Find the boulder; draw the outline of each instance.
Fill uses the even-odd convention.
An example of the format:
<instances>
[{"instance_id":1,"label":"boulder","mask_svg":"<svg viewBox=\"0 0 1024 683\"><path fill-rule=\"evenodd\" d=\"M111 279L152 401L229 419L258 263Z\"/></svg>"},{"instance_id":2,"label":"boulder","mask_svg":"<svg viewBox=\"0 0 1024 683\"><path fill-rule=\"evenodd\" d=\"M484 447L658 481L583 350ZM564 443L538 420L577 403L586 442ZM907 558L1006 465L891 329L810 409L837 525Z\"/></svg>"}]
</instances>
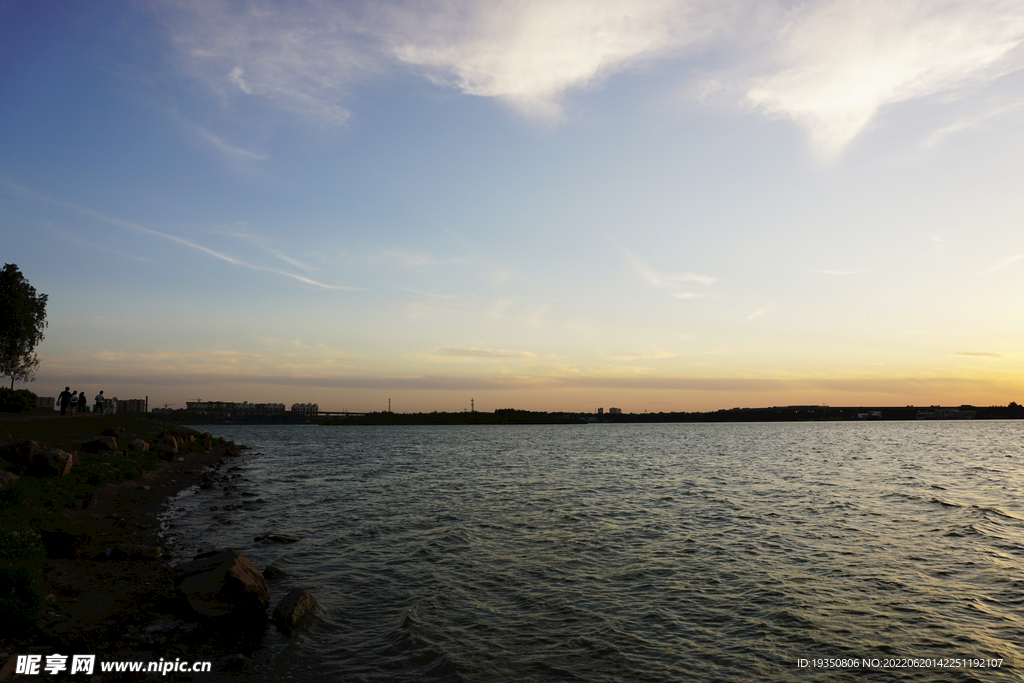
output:
<instances>
[{"instance_id":1,"label":"boulder","mask_svg":"<svg viewBox=\"0 0 1024 683\"><path fill-rule=\"evenodd\" d=\"M107 427L100 433L106 436L117 437L123 436L125 433L125 429L120 427Z\"/></svg>"},{"instance_id":2,"label":"boulder","mask_svg":"<svg viewBox=\"0 0 1024 683\"><path fill-rule=\"evenodd\" d=\"M73 533L64 529L50 528L41 528L40 533L47 555L51 559L74 559L80 556L92 539L89 535L82 533Z\"/></svg>"},{"instance_id":3,"label":"boulder","mask_svg":"<svg viewBox=\"0 0 1024 683\"><path fill-rule=\"evenodd\" d=\"M38 443L30 440L9 444L0 448L0 456L13 464L26 466L31 463L33 454L39 449Z\"/></svg>"},{"instance_id":4,"label":"boulder","mask_svg":"<svg viewBox=\"0 0 1024 683\"><path fill-rule=\"evenodd\" d=\"M287 573L280 568L274 565L270 565L262 572L265 579L270 580L279 580L287 577Z\"/></svg>"},{"instance_id":5,"label":"boulder","mask_svg":"<svg viewBox=\"0 0 1024 683\"><path fill-rule=\"evenodd\" d=\"M319 607L319 603L313 595L304 589L295 588L285 596L274 610L273 617L275 624L279 630L286 635L290 634L299 624L306 615Z\"/></svg>"},{"instance_id":6,"label":"boulder","mask_svg":"<svg viewBox=\"0 0 1024 683\"><path fill-rule=\"evenodd\" d=\"M229 455L236 456L241 455L241 447L237 445L232 441L229 441L224 444L224 452Z\"/></svg>"},{"instance_id":7,"label":"boulder","mask_svg":"<svg viewBox=\"0 0 1024 683\"><path fill-rule=\"evenodd\" d=\"M0 470L0 489L6 488L8 486L12 485L18 481L19 477L15 474L11 472L4 470Z\"/></svg>"},{"instance_id":8,"label":"boulder","mask_svg":"<svg viewBox=\"0 0 1024 683\"><path fill-rule=\"evenodd\" d=\"M79 450L89 453L99 453L102 451L117 450L117 442L115 437L109 436L101 436L96 439L83 444Z\"/></svg>"},{"instance_id":9,"label":"boulder","mask_svg":"<svg viewBox=\"0 0 1024 683\"><path fill-rule=\"evenodd\" d=\"M148 443L141 439L134 439L129 443L129 448L134 451L148 451L150 447Z\"/></svg>"},{"instance_id":10,"label":"boulder","mask_svg":"<svg viewBox=\"0 0 1024 683\"><path fill-rule=\"evenodd\" d=\"M179 451L175 437L169 435L161 438L151 450L155 451L163 459L172 461Z\"/></svg>"},{"instance_id":11,"label":"boulder","mask_svg":"<svg viewBox=\"0 0 1024 683\"><path fill-rule=\"evenodd\" d=\"M176 566L176 583L179 591L185 596L194 612L205 617L253 617L264 616L269 602L269 589L263 576L244 555L233 550L222 550L200 554L192 561Z\"/></svg>"},{"instance_id":12,"label":"boulder","mask_svg":"<svg viewBox=\"0 0 1024 683\"><path fill-rule=\"evenodd\" d=\"M32 464L32 473L38 476L45 476L64 477L69 473L73 465L73 456L69 453L53 447L43 447L34 453Z\"/></svg>"}]
</instances>

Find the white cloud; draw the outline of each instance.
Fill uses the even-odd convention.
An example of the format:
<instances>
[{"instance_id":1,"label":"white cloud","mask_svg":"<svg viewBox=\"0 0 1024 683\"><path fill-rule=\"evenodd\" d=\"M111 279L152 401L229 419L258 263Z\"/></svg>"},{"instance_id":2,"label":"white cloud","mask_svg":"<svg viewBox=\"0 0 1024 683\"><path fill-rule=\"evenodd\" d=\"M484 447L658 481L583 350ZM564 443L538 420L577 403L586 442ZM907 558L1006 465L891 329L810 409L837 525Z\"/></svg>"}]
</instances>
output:
<instances>
[{"instance_id":1,"label":"white cloud","mask_svg":"<svg viewBox=\"0 0 1024 683\"><path fill-rule=\"evenodd\" d=\"M427 69L428 76L437 82L451 85L468 94L503 99L528 116L557 119L561 114L559 99L567 90L586 85L642 62L674 54L698 40L709 26L696 21L697 10L706 3L699 0L462 0L438 6L407 5L387 11L383 38L399 61Z\"/></svg>"},{"instance_id":2,"label":"white cloud","mask_svg":"<svg viewBox=\"0 0 1024 683\"><path fill-rule=\"evenodd\" d=\"M791 119L808 131L814 150L822 157L834 156L865 130L885 106L941 94L951 99L1024 66L1024 4L1019 0L810 0L806 2L737 0L455 0L439 3L396 0L338 2L302 0L280 5L269 0L152 0L169 26L184 69L230 102L257 99L328 126L341 125L350 115L347 104L350 88L396 69L414 69L430 80L469 95L501 99L526 116L558 120L567 92L599 84L611 75L654 62L694 57L679 66L718 83L719 92L741 92L743 103L769 115ZM938 132L936 139L974 122L965 121ZM223 152L246 152L227 144ZM722 69L712 73L707 65L714 63Z\"/></svg>"},{"instance_id":3,"label":"white cloud","mask_svg":"<svg viewBox=\"0 0 1024 683\"><path fill-rule=\"evenodd\" d=\"M882 107L992 80L1024 66L1024 6L1017 0L835 0L798 5L780 35L770 72L756 79L747 92L748 100L768 113L789 117L807 129L817 152L824 157L834 155L866 128Z\"/></svg>"}]
</instances>

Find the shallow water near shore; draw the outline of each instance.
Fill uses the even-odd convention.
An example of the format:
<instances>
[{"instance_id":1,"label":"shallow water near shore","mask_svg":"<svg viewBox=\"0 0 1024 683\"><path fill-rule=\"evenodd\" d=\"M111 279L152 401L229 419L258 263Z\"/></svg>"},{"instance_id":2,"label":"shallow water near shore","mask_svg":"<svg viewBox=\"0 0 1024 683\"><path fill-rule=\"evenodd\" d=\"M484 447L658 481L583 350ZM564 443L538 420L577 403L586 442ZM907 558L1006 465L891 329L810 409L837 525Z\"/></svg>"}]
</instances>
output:
<instances>
[{"instance_id":1,"label":"shallow water near shore","mask_svg":"<svg viewBox=\"0 0 1024 683\"><path fill-rule=\"evenodd\" d=\"M893 680L1021 680L1024 662L1024 422L983 422L396 427L226 426L208 428L251 449L221 468L237 491L189 489L174 500L163 520L177 562L203 550L237 547L260 569L272 564L286 574L271 581L272 606L293 586L311 589L325 609L290 640L268 629L250 672L267 680L426 681L618 681ZM964 671L799 668L799 659L1002 658L1002 668ZM292 536L296 542L256 542L265 533Z\"/></svg>"}]
</instances>

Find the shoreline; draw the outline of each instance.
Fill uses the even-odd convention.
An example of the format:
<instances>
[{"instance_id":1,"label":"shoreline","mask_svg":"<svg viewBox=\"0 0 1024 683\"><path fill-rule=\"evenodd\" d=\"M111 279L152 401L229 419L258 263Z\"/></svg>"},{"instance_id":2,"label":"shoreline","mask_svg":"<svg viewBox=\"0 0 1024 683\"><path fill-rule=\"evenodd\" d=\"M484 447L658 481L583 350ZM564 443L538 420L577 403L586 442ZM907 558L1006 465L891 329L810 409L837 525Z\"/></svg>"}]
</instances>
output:
<instances>
[{"instance_id":1,"label":"shoreline","mask_svg":"<svg viewBox=\"0 0 1024 683\"><path fill-rule=\"evenodd\" d=\"M231 662L222 661L232 648L205 633L202 624L182 611L183 598L179 596L159 517L178 493L201 483L204 477L240 454L238 446L221 444L215 438L209 451L182 453L169 461L160 460L153 469L144 471L139 478L97 487L86 508L66 507L54 513L63 528L86 542L70 557L47 557L39 563L44 579L44 600L40 618L28 632L0 639L0 682L20 678L14 673L17 655L58 653L95 654L98 661L204 660L213 661L213 672L194 676L170 673L165 680L218 680L217 674L233 668ZM104 416L68 416L0 416L0 440L16 444L20 439L8 440L14 424L59 418L98 435L107 422ZM202 434L189 427L156 422L161 430L201 438ZM121 680L122 674L101 674L98 665L90 681Z\"/></svg>"}]
</instances>

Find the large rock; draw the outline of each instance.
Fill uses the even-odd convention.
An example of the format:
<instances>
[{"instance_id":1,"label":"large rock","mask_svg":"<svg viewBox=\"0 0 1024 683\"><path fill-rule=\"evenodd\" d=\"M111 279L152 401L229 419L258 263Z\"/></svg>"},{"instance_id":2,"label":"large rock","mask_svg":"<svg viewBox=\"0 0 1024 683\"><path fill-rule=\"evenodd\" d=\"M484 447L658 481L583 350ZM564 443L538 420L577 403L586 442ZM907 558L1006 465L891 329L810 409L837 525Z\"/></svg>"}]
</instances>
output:
<instances>
[{"instance_id":1,"label":"large rock","mask_svg":"<svg viewBox=\"0 0 1024 683\"><path fill-rule=\"evenodd\" d=\"M9 444L0 448L0 457L13 464L26 466L30 464L34 453L39 450L39 444L30 440Z\"/></svg>"},{"instance_id":2,"label":"large rock","mask_svg":"<svg viewBox=\"0 0 1024 683\"><path fill-rule=\"evenodd\" d=\"M0 470L0 489L6 488L8 486L12 485L18 481L19 477L13 473L5 470Z\"/></svg>"},{"instance_id":3,"label":"large rock","mask_svg":"<svg viewBox=\"0 0 1024 683\"><path fill-rule=\"evenodd\" d=\"M129 448L134 451L148 451L150 447L146 441L137 438L133 440L129 443Z\"/></svg>"},{"instance_id":4,"label":"large rock","mask_svg":"<svg viewBox=\"0 0 1024 683\"><path fill-rule=\"evenodd\" d=\"M34 453L32 464L32 473L38 476L45 476L64 477L69 473L73 465L73 456L69 453L53 447L43 447Z\"/></svg>"},{"instance_id":5,"label":"large rock","mask_svg":"<svg viewBox=\"0 0 1024 683\"><path fill-rule=\"evenodd\" d=\"M269 589L263 576L244 555L233 550L222 550L201 554L192 561L176 566L176 582L179 590L187 599L193 610L200 615L210 617L264 617L269 601Z\"/></svg>"},{"instance_id":6,"label":"large rock","mask_svg":"<svg viewBox=\"0 0 1024 683\"><path fill-rule=\"evenodd\" d=\"M83 444L79 449L88 453L99 453L103 451L117 450L117 442L115 437L111 436L102 436Z\"/></svg>"},{"instance_id":7,"label":"large rock","mask_svg":"<svg viewBox=\"0 0 1024 683\"><path fill-rule=\"evenodd\" d=\"M168 460L172 460L179 452L177 441L173 435L168 435L161 438L151 450L158 453L158 457Z\"/></svg>"},{"instance_id":8,"label":"large rock","mask_svg":"<svg viewBox=\"0 0 1024 683\"><path fill-rule=\"evenodd\" d=\"M106 436L119 437L125 435L125 429L120 427L106 427L101 433Z\"/></svg>"},{"instance_id":9,"label":"large rock","mask_svg":"<svg viewBox=\"0 0 1024 683\"><path fill-rule=\"evenodd\" d=\"M80 556L92 539L88 534L80 533L74 533L64 529L54 528L41 528L40 533L47 555L51 559L74 559Z\"/></svg>"},{"instance_id":10,"label":"large rock","mask_svg":"<svg viewBox=\"0 0 1024 683\"><path fill-rule=\"evenodd\" d=\"M286 635L290 634L299 624L306 615L320 606L314 595L303 589L296 588L289 592L281 601L275 609L273 615L274 622L279 630Z\"/></svg>"}]
</instances>

